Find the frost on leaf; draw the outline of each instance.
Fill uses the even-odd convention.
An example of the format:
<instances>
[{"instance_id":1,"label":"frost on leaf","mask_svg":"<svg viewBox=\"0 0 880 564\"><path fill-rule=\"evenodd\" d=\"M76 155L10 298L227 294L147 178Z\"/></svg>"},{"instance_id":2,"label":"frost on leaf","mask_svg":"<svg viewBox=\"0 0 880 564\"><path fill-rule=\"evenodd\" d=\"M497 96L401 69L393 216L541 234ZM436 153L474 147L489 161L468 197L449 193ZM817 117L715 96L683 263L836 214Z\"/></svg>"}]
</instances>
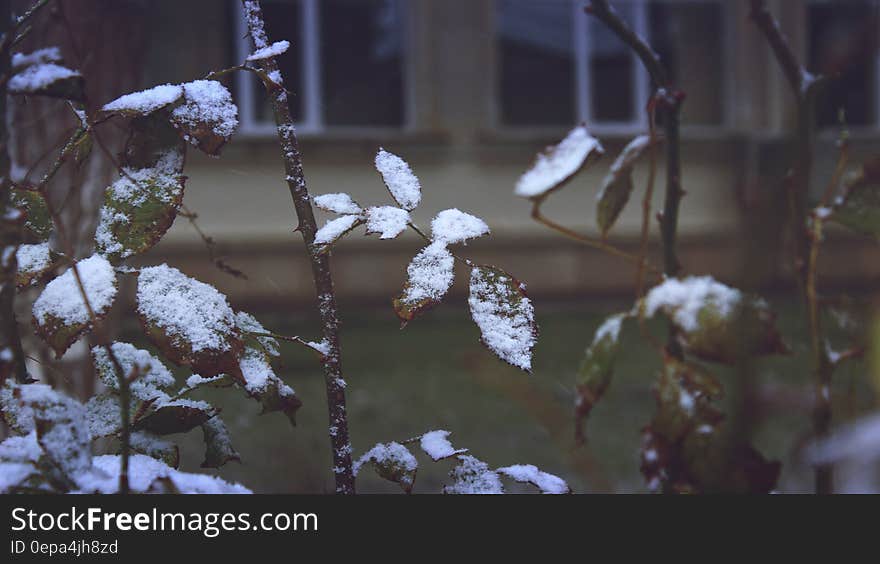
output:
<instances>
[{"instance_id":1,"label":"frost on leaf","mask_svg":"<svg viewBox=\"0 0 880 564\"><path fill-rule=\"evenodd\" d=\"M315 234L314 244L323 250L327 250L337 241L362 223L363 221L359 216L353 215L344 215L340 217L326 222Z\"/></svg>"},{"instance_id":2,"label":"frost on leaf","mask_svg":"<svg viewBox=\"0 0 880 564\"><path fill-rule=\"evenodd\" d=\"M13 94L30 95L42 95L76 101L82 101L84 97L84 80L81 74L60 64L61 60L60 51L57 47L51 47L38 50L29 54L15 53L12 57L12 75L7 84L8 91Z\"/></svg>"},{"instance_id":3,"label":"frost on leaf","mask_svg":"<svg viewBox=\"0 0 880 564\"><path fill-rule=\"evenodd\" d=\"M176 103L183 97L183 89L180 85L162 84L145 90L124 95L104 105L101 110L106 113L112 113L127 116L145 116Z\"/></svg>"},{"instance_id":4,"label":"frost on leaf","mask_svg":"<svg viewBox=\"0 0 880 564\"><path fill-rule=\"evenodd\" d=\"M636 162L651 145L650 136L644 135L637 137L626 146L611 166L609 172L603 180L597 199L596 215L598 224L603 237L607 234L630 198L633 188L632 170Z\"/></svg>"},{"instance_id":5,"label":"frost on leaf","mask_svg":"<svg viewBox=\"0 0 880 564\"><path fill-rule=\"evenodd\" d=\"M231 137L238 125L237 108L228 89L219 82L211 80L197 80L182 85L184 93L184 102L171 111L171 121L178 129L183 139L209 155L217 155Z\"/></svg>"},{"instance_id":6,"label":"frost on leaf","mask_svg":"<svg viewBox=\"0 0 880 564\"><path fill-rule=\"evenodd\" d=\"M202 424L206 449L205 458L201 465L202 468L218 468L224 465L231 460L240 461L240 455L232 445L230 436L227 427L219 417L215 417Z\"/></svg>"},{"instance_id":7,"label":"frost on leaf","mask_svg":"<svg viewBox=\"0 0 880 564\"><path fill-rule=\"evenodd\" d=\"M858 233L873 236L880 239L880 157L875 157L863 165L862 170L851 175L845 182L845 194L835 202L830 220L842 225Z\"/></svg>"},{"instance_id":8,"label":"frost on leaf","mask_svg":"<svg viewBox=\"0 0 880 564\"><path fill-rule=\"evenodd\" d=\"M23 288L33 284L43 277L53 268L54 264L48 242L29 245L27 244L19 246L16 252L17 269L16 278L16 287Z\"/></svg>"},{"instance_id":9,"label":"frost on leaf","mask_svg":"<svg viewBox=\"0 0 880 564\"><path fill-rule=\"evenodd\" d=\"M407 323L423 312L437 304L441 301L453 283L454 277L454 257L443 242L435 242L430 244L417 254L407 268L407 279L402 294L395 298L393 304L396 313L403 323Z\"/></svg>"},{"instance_id":10,"label":"frost on leaf","mask_svg":"<svg viewBox=\"0 0 880 564\"><path fill-rule=\"evenodd\" d=\"M282 40L257 50L245 59L250 62L257 61L278 56L286 52L290 48L290 44L287 40Z\"/></svg>"},{"instance_id":11,"label":"frost on leaf","mask_svg":"<svg viewBox=\"0 0 880 564\"><path fill-rule=\"evenodd\" d=\"M279 356L278 343L274 338L255 334L268 332L252 315L240 311L236 315L236 321L244 337L244 348L239 365L243 379L243 386L247 394L261 404L263 413L279 411L285 414L293 425L296 425L295 414L302 404L292 388L281 380L275 373L271 365L271 358Z\"/></svg>"},{"instance_id":12,"label":"frost on leaf","mask_svg":"<svg viewBox=\"0 0 880 564\"><path fill-rule=\"evenodd\" d=\"M604 153L604 149L596 138L592 137L584 126L578 126L571 131L558 145L547 147L544 152L538 154L530 169L523 174L518 181L515 188L515 195L533 199L540 199L562 186L587 164Z\"/></svg>"},{"instance_id":13,"label":"frost on leaf","mask_svg":"<svg viewBox=\"0 0 880 564\"><path fill-rule=\"evenodd\" d=\"M724 416L711 402L722 394L717 380L699 367L668 358L665 362L658 379L655 390L657 410L652 421L643 429L641 453L641 469L650 490L677 493L766 493L775 487L780 467L779 462L768 462L751 446L742 442L741 437L731 433L723 422Z\"/></svg>"},{"instance_id":14,"label":"frost on leaf","mask_svg":"<svg viewBox=\"0 0 880 564\"><path fill-rule=\"evenodd\" d=\"M487 464L469 455L458 455L459 463L450 471L450 476L453 480L451 484L444 486L443 493L448 494L504 494L504 489L498 473L490 469Z\"/></svg>"},{"instance_id":15,"label":"frost on leaf","mask_svg":"<svg viewBox=\"0 0 880 564\"><path fill-rule=\"evenodd\" d=\"M565 481L557 476L542 471L533 465L525 465L521 464L496 469L496 472L506 476L518 482L525 483L529 483L537 487L543 494L566 494L572 492Z\"/></svg>"},{"instance_id":16,"label":"frost on leaf","mask_svg":"<svg viewBox=\"0 0 880 564\"><path fill-rule=\"evenodd\" d=\"M22 210L26 214L25 228L27 237L34 241L44 242L48 240L54 227L46 202L42 194L37 191L20 188L12 190L12 202L14 206Z\"/></svg>"},{"instance_id":17,"label":"frost on leaf","mask_svg":"<svg viewBox=\"0 0 880 564\"><path fill-rule=\"evenodd\" d=\"M170 399L165 390L174 385L175 381L174 377L161 361L147 351L139 349L128 343L116 342L110 346L113 355L119 363L123 376L130 380L129 389L130 393L133 398L142 402L153 401L163 402ZM95 373L106 387L117 394L119 390L119 380L114 366L105 348L100 346L94 346L91 351Z\"/></svg>"},{"instance_id":18,"label":"frost on leaf","mask_svg":"<svg viewBox=\"0 0 880 564\"><path fill-rule=\"evenodd\" d=\"M364 464L371 463L379 476L387 480L398 483L405 492L410 493L413 487L418 467L417 461L410 451L404 446L396 442L377 444L354 463L354 472L356 476Z\"/></svg>"},{"instance_id":19,"label":"frost on leaf","mask_svg":"<svg viewBox=\"0 0 880 564\"><path fill-rule=\"evenodd\" d=\"M338 214L361 214L363 210L348 194L342 193L331 193L315 196L313 200L316 206L325 211Z\"/></svg>"},{"instance_id":20,"label":"frost on leaf","mask_svg":"<svg viewBox=\"0 0 880 564\"><path fill-rule=\"evenodd\" d=\"M698 358L711 361L733 364L744 351L752 355L764 355L784 353L788 351L776 327L775 316L764 300L747 296L736 290L718 282L709 276L678 279L668 279L648 292L644 304L646 315L650 317L659 311L667 315L678 330L677 337L684 349Z\"/></svg>"},{"instance_id":21,"label":"frost on leaf","mask_svg":"<svg viewBox=\"0 0 880 564\"><path fill-rule=\"evenodd\" d=\"M198 494L250 494L250 490L238 484L228 482L213 476L181 472L172 468L163 462L147 456L136 454L129 459L129 482L131 491L137 493L175 493ZM94 457L92 471L79 477L77 493L89 493L110 494L118 492L121 457L112 455Z\"/></svg>"},{"instance_id":22,"label":"frost on leaf","mask_svg":"<svg viewBox=\"0 0 880 564\"><path fill-rule=\"evenodd\" d=\"M171 441L162 438L157 435L147 432L141 431L137 431L130 434L130 445L133 451L161 461L173 468L178 468L180 460L179 449L177 445Z\"/></svg>"},{"instance_id":23,"label":"frost on leaf","mask_svg":"<svg viewBox=\"0 0 880 564\"><path fill-rule=\"evenodd\" d=\"M388 206L380 206L376 207L371 207L366 210L366 234L378 234L380 239L390 239L395 238L406 229L410 221L409 213L405 210L396 207Z\"/></svg>"},{"instance_id":24,"label":"frost on leaf","mask_svg":"<svg viewBox=\"0 0 880 564\"><path fill-rule=\"evenodd\" d=\"M421 188L420 183L408 164L403 159L396 155L380 148L375 158L375 165L382 177L385 184L395 201L406 211L412 211L418 206L421 200Z\"/></svg>"},{"instance_id":25,"label":"frost on leaf","mask_svg":"<svg viewBox=\"0 0 880 564\"><path fill-rule=\"evenodd\" d=\"M463 243L468 240L488 234L490 230L487 224L480 218L454 208L440 211L431 222L432 240L449 244Z\"/></svg>"},{"instance_id":26,"label":"frost on leaf","mask_svg":"<svg viewBox=\"0 0 880 564\"><path fill-rule=\"evenodd\" d=\"M44 341L51 346L59 358L78 337L91 326L90 316L72 268L47 284L44 290L34 303L32 310L37 332ZM117 293L117 283L114 269L108 261L99 255L94 255L75 264L82 282L92 310L96 317L101 318L108 312Z\"/></svg>"},{"instance_id":27,"label":"frost on leaf","mask_svg":"<svg viewBox=\"0 0 880 564\"><path fill-rule=\"evenodd\" d=\"M137 311L142 324L148 336L167 358L180 365L190 366L193 371L204 376L213 376L224 372L239 382L244 382L238 363L238 358L243 346L235 320L235 315L225 296L212 287L187 276L176 269L165 264L141 269L138 276L137 297Z\"/></svg>"},{"instance_id":28,"label":"frost on leaf","mask_svg":"<svg viewBox=\"0 0 880 564\"><path fill-rule=\"evenodd\" d=\"M428 431L420 437L420 446L425 453L432 458L433 461L437 461L461 454L466 453L468 449L455 449L448 439L450 432L443 430Z\"/></svg>"},{"instance_id":29,"label":"frost on leaf","mask_svg":"<svg viewBox=\"0 0 880 564\"><path fill-rule=\"evenodd\" d=\"M576 377L575 430L576 438L580 441L585 441L584 426L588 417L596 403L602 398L611 382L613 376L615 363L619 348L619 336L622 324L628 314L616 314L607 318L597 330L591 344L587 349L579 367Z\"/></svg>"},{"instance_id":30,"label":"frost on leaf","mask_svg":"<svg viewBox=\"0 0 880 564\"><path fill-rule=\"evenodd\" d=\"M115 263L152 248L172 225L182 201L184 185L183 168L183 154L172 148L160 157L154 166L145 168L123 167L121 175L106 191L95 236L97 251Z\"/></svg>"},{"instance_id":31,"label":"frost on leaf","mask_svg":"<svg viewBox=\"0 0 880 564\"><path fill-rule=\"evenodd\" d=\"M470 292L468 301L472 318L480 329L483 343L502 360L527 372L531 370L532 350L536 342L538 330L534 317L534 309L520 282L502 270L486 266L478 266L471 269Z\"/></svg>"}]
</instances>

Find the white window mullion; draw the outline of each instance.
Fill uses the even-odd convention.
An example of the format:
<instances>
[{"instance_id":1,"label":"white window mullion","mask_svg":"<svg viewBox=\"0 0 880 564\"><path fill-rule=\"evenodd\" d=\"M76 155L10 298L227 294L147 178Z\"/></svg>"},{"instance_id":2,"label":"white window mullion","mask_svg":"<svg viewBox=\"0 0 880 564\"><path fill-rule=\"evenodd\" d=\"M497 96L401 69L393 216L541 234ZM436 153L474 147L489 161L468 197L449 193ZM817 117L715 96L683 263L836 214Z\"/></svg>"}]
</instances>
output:
<instances>
[{"instance_id":1,"label":"white window mullion","mask_svg":"<svg viewBox=\"0 0 880 564\"><path fill-rule=\"evenodd\" d=\"M650 76L637 56L634 51L630 50L633 63L633 79L635 89L633 113L634 117L632 124L647 130L648 126L647 112L645 108L651 92ZM635 0L633 7L634 18L632 26L635 32L642 38L650 44L651 39L648 35L649 28L647 0Z\"/></svg>"},{"instance_id":2,"label":"white window mullion","mask_svg":"<svg viewBox=\"0 0 880 564\"><path fill-rule=\"evenodd\" d=\"M237 73L235 77L235 87L239 110L239 116L245 134L255 127L255 115L254 108L255 104L253 88L255 79L250 73ZM250 53L250 44L246 20L243 16L241 9L236 11L238 16L235 21L236 29L235 33L238 40L235 44L235 59L236 63L243 61Z\"/></svg>"},{"instance_id":3,"label":"white window mullion","mask_svg":"<svg viewBox=\"0 0 880 564\"><path fill-rule=\"evenodd\" d=\"M591 23L589 17L584 11L581 2L576 0L572 2L573 14L572 22L573 28L573 41L575 73L575 88L577 121L592 124L593 120L591 83L589 70L590 60L590 45L589 30Z\"/></svg>"},{"instance_id":4,"label":"white window mullion","mask_svg":"<svg viewBox=\"0 0 880 564\"><path fill-rule=\"evenodd\" d=\"M301 35L303 44L301 52L302 58L303 109L302 124L303 129L316 131L323 128L323 115L320 102L322 98L322 87L320 41L320 23L319 4L318 0L301 0L301 20L302 24Z\"/></svg>"}]
</instances>

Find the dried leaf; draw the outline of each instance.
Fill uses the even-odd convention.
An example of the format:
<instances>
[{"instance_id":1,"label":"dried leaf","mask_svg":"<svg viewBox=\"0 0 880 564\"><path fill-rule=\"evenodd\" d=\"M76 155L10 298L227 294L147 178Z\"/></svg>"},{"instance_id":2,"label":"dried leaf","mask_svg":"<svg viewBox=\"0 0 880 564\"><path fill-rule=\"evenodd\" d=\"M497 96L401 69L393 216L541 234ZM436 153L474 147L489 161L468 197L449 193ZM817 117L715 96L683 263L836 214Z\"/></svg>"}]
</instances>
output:
<instances>
[{"instance_id":1,"label":"dried leaf","mask_svg":"<svg viewBox=\"0 0 880 564\"><path fill-rule=\"evenodd\" d=\"M218 468L224 465L231 460L240 461L240 455L232 445L228 430L222 420L217 416L205 422L202 426L206 448L205 458L201 465L204 468Z\"/></svg>"},{"instance_id":2,"label":"dried leaf","mask_svg":"<svg viewBox=\"0 0 880 564\"><path fill-rule=\"evenodd\" d=\"M485 346L502 360L527 372L531 371L532 350L537 340L538 328L534 318L534 308L526 294L524 285L507 273L494 267L484 266L475 266L471 271L469 305L472 317L481 332L481 339Z\"/></svg>"},{"instance_id":3,"label":"dried leaf","mask_svg":"<svg viewBox=\"0 0 880 564\"><path fill-rule=\"evenodd\" d=\"M598 140L590 135L584 125L575 128L557 145L547 147L543 152L538 154L531 167L521 176L516 185L515 191L516 195L532 199L541 199L565 185L565 183L586 166L603 154L604 150Z\"/></svg>"},{"instance_id":4,"label":"dried leaf","mask_svg":"<svg viewBox=\"0 0 880 564\"><path fill-rule=\"evenodd\" d=\"M404 324L412 320L417 316L440 303L453 283L454 277L454 257L443 242L435 242L430 244L418 253L407 268L408 277L401 294L393 300L394 311Z\"/></svg>"}]
</instances>

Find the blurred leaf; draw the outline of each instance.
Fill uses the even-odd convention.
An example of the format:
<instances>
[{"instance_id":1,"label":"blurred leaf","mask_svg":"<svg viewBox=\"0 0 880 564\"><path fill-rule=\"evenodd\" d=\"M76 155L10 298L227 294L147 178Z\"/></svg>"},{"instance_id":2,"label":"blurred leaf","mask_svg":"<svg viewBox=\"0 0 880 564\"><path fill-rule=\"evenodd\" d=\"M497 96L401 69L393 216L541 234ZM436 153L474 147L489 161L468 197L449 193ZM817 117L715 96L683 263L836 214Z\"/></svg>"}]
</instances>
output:
<instances>
[{"instance_id":1,"label":"blurred leaf","mask_svg":"<svg viewBox=\"0 0 880 564\"><path fill-rule=\"evenodd\" d=\"M864 164L861 171L851 175L846 179L844 196L836 201L829 219L849 228L855 232L880 238L880 156L876 156Z\"/></svg>"},{"instance_id":2,"label":"blurred leaf","mask_svg":"<svg viewBox=\"0 0 880 564\"><path fill-rule=\"evenodd\" d=\"M240 461L240 455L232 445L228 430L223 421L218 417L214 417L202 424L206 449L205 458L201 465L204 468L219 468L231 460Z\"/></svg>"},{"instance_id":3,"label":"blurred leaf","mask_svg":"<svg viewBox=\"0 0 880 564\"><path fill-rule=\"evenodd\" d=\"M176 400L158 406L134 423L133 427L139 430L143 429L159 435L178 433L184 433L201 425L216 415L217 411L207 403L188 400Z\"/></svg>"},{"instance_id":4,"label":"blurred leaf","mask_svg":"<svg viewBox=\"0 0 880 564\"><path fill-rule=\"evenodd\" d=\"M537 340L538 327L534 317L534 309L525 291L525 286L503 270L487 266L475 266L471 273L469 304L471 315L481 332L481 339L484 345L502 360L527 372L531 371L532 350Z\"/></svg>"},{"instance_id":5,"label":"blurred leaf","mask_svg":"<svg viewBox=\"0 0 880 564\"><path fill-rule=\"evenodd\" d=\"M171 441L163 439L158 436L148 432L141 431L137 431L130 434L130 445L133 451L161 461L173 468L178 468L180 460L179 447Z\"/></svg>"},{"instance_id":6,"label":"blurred leaf","mask_svg":"<svg viewBox=\"0 0 880 564\"><path fill-rule=\"evenodd\" d=\"M585 126L581 125L571 130L559 144L547 147L542 153L537 154L531 166L518 180L515 189L515 195L535 200L542 199L554 191L559 189L581 170L600 157L605 152L598 140L590 135Z\"/></svg>"},{"instance_id":7,"label":"blurred leaf","mask_svg":"<svg viewBox=\"0 0 880 564\"><path fill-rule=\"evenodd\" d=\"M450 472L452 483L443 487L443 494L476 494L480 495L491 494L504 494L504 489L498 473L490 469L486 463L470 455L461 455L457 456L459 462Z\"/></svg>"},{"instance_id":8,"label":"blurred leaf","mask_svg":"<svg viewBox=\"0 0 880 564\"><path fill-rule=\"evenodd\" d=\"M630 198L633 188L632 170L637 161L651 145L651 138L647 135L638 136L626 146L611 166L600 187L596 212L597 222L603 237L605 237L614 224Z\"/></svg>"},{"instance_id":9,"label":"blurred leaf","mask_svg":"<svg viewBox=\"0 0 880 564\"><path fill-rule=\"evenodd\" d=\"M13 75L7 83L7 89L10 94L21 95L38 95L59 98L79 102L84 102L84 78L79 72L60 65L57 61L36 62L26 66L13 69Z\"/></svg>"},{"instance_id":10,"label":"blurred leaf","mask_svg":"<svg viewBox=\"0 0 880 564\"><path fill-rule=\"evenodd\" d=\"M23 210L26 215L25 228L27 233L33 241L40 242L44 242L48 240L54 227L47 205L42 194L34 190L19 188L12 189L12 201L14 206Z\"/></svg>"},{"instance_id":11,"label":"blurred leaf","mask_svg":"<svg viewBox=\"0 0 880 564\"><path fill-rule=\"evenodd\" d=\"M580 442L585 440L584 426L588 417L596 403L603 397L612 380L614 370L614 366L620 346L619 335L622 323L628 314L622 313L609 316L598 329L591 344L587 349L579 367L576 378L576 388L577 394L575 416L575 431L576 439Z\"/></svg>"},{"instance_id":12,"label":"blurred leaf","mask_svg":"<svg viewBox=\"0 0 880 564\"><path fill-rule=\"evenodd\" d=\"M55 267L58 256L50 250L48 242L31 245L21 245L16 253L16 256L18 265L16 275L16 287L20 289L30 286L46 276Z\"/></svg>"}]
</instances>

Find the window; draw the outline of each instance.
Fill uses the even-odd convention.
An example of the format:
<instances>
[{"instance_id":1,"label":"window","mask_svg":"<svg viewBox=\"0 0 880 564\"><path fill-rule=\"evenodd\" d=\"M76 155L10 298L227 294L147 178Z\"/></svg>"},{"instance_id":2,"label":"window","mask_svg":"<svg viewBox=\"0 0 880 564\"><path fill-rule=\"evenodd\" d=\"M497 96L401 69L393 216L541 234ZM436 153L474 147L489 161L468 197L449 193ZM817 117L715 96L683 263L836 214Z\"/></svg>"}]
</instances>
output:
<instances>
[{"instance_id":1,"label":"window","mask_svg":"<svg viewBox=\"0 0 880 564\"><path fill-rule=\"evenodd\" d=\"M877 35L880 29L880 2L869 0L857 0L846 2L813 1L807 5L808 45L809 68L816 73L837 77L821 91L817 103L817 122L819 126L833 126L839 124L838 111L843 109L847 125L860 126L880 125L880 79L878 75L880 63L877 52Z\"/></svg>"},{"instance_id":2,"label":"window","mask_svg":"<svg viewBox=\"0 0 880 564\"><path fill-rule=\"evenodd\" d=\"M595 130L643 130L647 124L644 108L650 95L650 79L633 52L603 25L583 12L583 2L568 0L495 0L495 23L498 68L497 116L501 126L553 126L585 121ZM716 126L725 124L725 3L719 0L616 0L613 5L635 31L647 39L664 60L675 83L689 95L683 110L681 119L685 125Z\"/></svg>"},{"instance_id":3,"label":"window","mask_svg":"<svg viewBox=\"0 0 880 564\"><path fill-rule=\"evenodd\" d=\"M262 3L268 34L272 41L288 39L292 47L277 59L290 94L288 98L291 112L301 131L305 133L323 132L330 128L401 128L407 125L407 113L404 8L404 0L267 0ZM272 113L261 84L248 73L238 73L235 93L239 103L242 132L248 134L270 134L274 132ZM251 48L241 10L237 10L237 61L244 60Z\"/></svg>"}]
</instances>

